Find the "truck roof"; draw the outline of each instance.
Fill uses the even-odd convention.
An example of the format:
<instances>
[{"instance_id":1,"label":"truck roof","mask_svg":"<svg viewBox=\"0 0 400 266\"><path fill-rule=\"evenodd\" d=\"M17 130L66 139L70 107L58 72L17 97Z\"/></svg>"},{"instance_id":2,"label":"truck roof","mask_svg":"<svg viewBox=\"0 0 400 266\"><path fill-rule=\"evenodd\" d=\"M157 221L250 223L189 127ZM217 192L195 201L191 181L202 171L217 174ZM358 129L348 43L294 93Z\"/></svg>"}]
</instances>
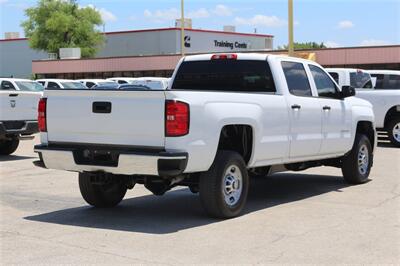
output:
<instances>
[{"instance_id":1,"label":"truck roof","mask_svg":"<svg viewBox=\"0 0 400 266\"><path fill-rule=\"evenodd\" d=\"M370 74L379 74L396 75L400 75L400 71L396 70L368 70L364 71Z\"/></svg>"},{"instance_id":2,"label":"truck roof","mask_svg":"<svg viewBox=\"0 0 400 266\"><path fill-rule=\"evenodd\" d=\"M212 53L196 55L185 56L183 60L187 62L190 61L204 61L211 60L213 56L224 55L235 55L237 56L237 60L265 60L268 58L286 59L290 59L292 61L301 62L305 63L316 64L316 62L309 60L301 58L296 57L292 57L283 54L281 55L258 53L239 53L231 52L233 53L226 52L224 53Z\"/></svg>"},{"instance_id":3,"label":"truck roof","mask_svg":"<svg viewBox=\"0 0 400 266\"><path fill-rule=\"evenodd\" d=\"M366 70L353 68L326 68L325 67L326 71L330 72L328 71L338 71L353 72L367 72Z\"/></svg>"}]
</instances>

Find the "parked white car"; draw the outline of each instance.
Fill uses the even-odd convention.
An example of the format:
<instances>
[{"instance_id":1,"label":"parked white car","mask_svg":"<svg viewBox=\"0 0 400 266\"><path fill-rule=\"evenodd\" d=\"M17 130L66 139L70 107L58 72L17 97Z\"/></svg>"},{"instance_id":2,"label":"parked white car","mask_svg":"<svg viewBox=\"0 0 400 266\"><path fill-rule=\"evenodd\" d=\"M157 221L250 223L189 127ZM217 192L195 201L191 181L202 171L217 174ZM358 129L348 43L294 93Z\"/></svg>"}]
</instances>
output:
<instances>
[{"instance_id":1,"label":"parked white car","mask_svg":"<svg viewBox=\"0 0 400 266\"><path fill-rule=\"evenodd\" d=\"M13 153L17 149L20 140L38 132L37 111L39 100L42 96L43 86L36 82L31 80L10 78L0 78L0 155L8 155Z\"/></svg>"},{"instance_id":2,"label":"parked white car","mask_svg":"<svg viewBox=\"0 0 400 266\"><path fill-rule=\"evenodd\" d=\"M95 86L114 86L118 84L118 83L113 81L101 79L84 79L80 80L76 80L76 81L80 82L88 88L91 88Z\"/></svg>"},{"instance_id":3,"label":"parked white car","mask_svg":"<svg viewBox=\"0 0 400 266\"><path fill-rule=\"evenodd\" d=\"M164 90L168 88L169 81L170 79L169 78L153 77L140 77L142 78L137 78L134 80L130 82L130 84L147 87L148 88L152 90Z\"/></svg>"},{"instance_id":4,"label":"parked white car","mask_svg":"<svg viewBox=\"0 0 400 266\"><path fill-rule=\"evenodd\" d=\"M367 182L373 161L376 136L372 106L367 101L354 97L355 91L347 85L340 89L326 71L313 61L270 54L213 54L186 56L179 62L172 78L171 87L166 90L109 91L93 90L60 91L54 90L45 91L39 110L41 134L41 144L34 147L43 160L35 162L37 166L68 171L79 172L79 185L82 196L90 204L97 207L109 207L117 205L123 198L127 190L133 188L136 183L142 184L156 195L161 195L175 186L188 186L193 193L199 192L201 201L206 212L213 217L229 218L240 214L246 202L249 186L249 174L263 174L285 170L301 171L307 168L325 165L341 168L345 180L353 185Z\"/></svg>"},{"instance_id":5,"label":"parked white car","mask_svg":"<svg viewBox=\"0 0 400 266\"><path fill-rule=\"evenodd\" d=\"M369 73L371 76L372 81L375 89L394 90L400 90L400 71L390 70L366 70L365 72Z\"/></svg>"},{"instance_id":6,"label":"parked white car","mask_svg":"<svg viewBox=\"0 0 400 266\"><path fill-rule=\"evenodd\" d=\"M79 81L63 79L38 79L36 81L43 85L45 89L87 89L87 87L80 82Z\"/></svg>"},{"instance_id":7,"label":"parked white car","mask_svg":"<svg viewBox=\"0 0 400 266\"><path fill-rule=\"evenodd\" d=\"M380 129L383 129L388 132L388 136L392 144L400 148L400 88L394 89L391 87L382 90L380 81L376 81L376 85L380 87L379 89L374 89L370 74L366 71L355 69L347 69L327 68L327 70L333 78L337 81L340 86L349 85L356 88L356 97L364 99L368 101L373 105L376 127ZM391 81L391 85L398 84L394 82L399 77L395 77L393 82ZM385 84L390 81L384 77ZM378 73L379 72L374 71L374 73Z\"/></svg>"},{"instance_id":8,"label":"parked white car","mask_svg":"<svg viewBox=\"0 0 400 266\"><path fill-rule=\"evenodd\" d=\"M130 83L136 79L137 78L121 77L114 77L112 78L108 78L106 79L110 81L117 82L119 84L126 84Z\"/></svg>"}]
</instances>

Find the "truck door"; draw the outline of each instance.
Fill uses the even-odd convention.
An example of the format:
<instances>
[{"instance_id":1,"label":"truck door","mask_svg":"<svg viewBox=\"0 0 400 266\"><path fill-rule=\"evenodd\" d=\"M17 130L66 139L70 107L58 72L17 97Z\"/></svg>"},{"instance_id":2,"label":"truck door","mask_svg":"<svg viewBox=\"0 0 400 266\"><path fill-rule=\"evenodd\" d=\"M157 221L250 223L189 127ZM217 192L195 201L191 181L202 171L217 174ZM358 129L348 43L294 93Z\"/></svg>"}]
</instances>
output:
<instances>
[{"instance_id":1,"label":"truck door","mask_svg":"<svg viewBox=\"0 0 400 266\"><path fill-rule=\"evenodd\" d=\"M317 98L313 97L310 85L303 63L295 62L283 61L282 66L288 88L290 94L287 99L289 111L290 123L290 158L313 156L318 154L322 140L321 127L322 127L320 105Z\"/></svg>"},{"instance_id":2,"label":"truck door","mask_svg":"<svg viewBox=\"0 0 400 266\"><path fill-rule=\"evenodd\" d=\"M327 74L320 67L313 65L309 65L310 71L318 94L318 98L320 102L320 111L322 115L322 130L323 138L320 153L321 155L325 155L338 153L342 153L350 148L351 148L351 109L346 102L339 97L339 92L337 86Z\"/></svg>"}]
</instances>

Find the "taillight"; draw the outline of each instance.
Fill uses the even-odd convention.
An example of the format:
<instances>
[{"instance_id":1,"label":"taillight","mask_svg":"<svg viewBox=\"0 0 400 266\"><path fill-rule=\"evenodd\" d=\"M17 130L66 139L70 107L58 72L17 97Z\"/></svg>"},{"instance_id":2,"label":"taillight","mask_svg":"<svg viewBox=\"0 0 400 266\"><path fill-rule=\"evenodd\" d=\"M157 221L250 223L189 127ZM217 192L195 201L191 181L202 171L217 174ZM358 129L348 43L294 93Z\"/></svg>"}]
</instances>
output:
<instances>
[{"instance_id":1,"label":"taillight","mask_svg":"<svg viewBox=\"0 0 400 266\"><path fill-rule=\"evenodd\" d=\"M237 54L214 54L213 56L212 54L211 60L236 60L237 58Z\"/></svg>"},{"instance_id":2,"label":"taillight","mask_svg":"<svg viewBox=\"0 0 400 266\"><path fill-rule=\"evenodd\" d=\"M166 101L165 124L165 133L167 137L172 137L183 136L189 133L189 106L187 103L171 100Z\"/></svg>"},{"instance_id":3,"label":"taillight","mask_svg":"<svg viewBox=\"0 0 400 266\"><path fill-rule=\"evenodd\" d=\"M39 131L42 132L47 132L46 115L46 111L47 99L45 98L41 98L38 105L38 123Z\"/></svg>"}]
</instances>

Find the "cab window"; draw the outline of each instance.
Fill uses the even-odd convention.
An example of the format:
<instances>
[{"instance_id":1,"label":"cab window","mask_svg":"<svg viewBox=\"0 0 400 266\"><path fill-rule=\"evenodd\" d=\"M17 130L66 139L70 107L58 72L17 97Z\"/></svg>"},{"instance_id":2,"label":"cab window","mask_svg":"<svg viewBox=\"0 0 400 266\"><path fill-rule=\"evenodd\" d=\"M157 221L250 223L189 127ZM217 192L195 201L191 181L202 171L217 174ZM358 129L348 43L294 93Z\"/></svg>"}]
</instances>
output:
<instances>
[{"instance_id":1,"label":"cab window","mask_svg":"<svg viewBox=\"0 0 400 266\"><path fill-rule=\"evenodd\" d=\"M329 76L320 68L316 66L312 65L309 65L318 93L319 97L333 98L337 98L337 91L335 83L331 80Z\"/></svg>"},{"instance_id":2,"label":"cab window","mask_svg":"<svg viewBox=\"0 0 400 266\"><path fill-rule=\"evenodd\" d=\"M11 82L7 81L2 81L1 86L1 90L15 90L15 88Z\"/></svg>"},{"instance_id":3,"label":"cab window","mask_svg":"<svg viewBox=\"0 0 400 266\"><path fill-rule=\"evenodd\" d=\"M60 88L60 87L57 83L53 82L48 82L47 88L54 89Z\"/></svg>"},{"instance_id":4,"label":"cab window","mask_svg":"<svg viewBox=\"0 0 400 266\"><path fill-rule=\"evenodd\" d=\"M306 72L302 63L292 62L283 61L281 64L283 69L287 84L289 91L292 95L301 96L312 96L312 93L308 78Z\"/></svg>"},{"instance_id":5,"label":"cab window","mask_svg":"<svg viewBox=\"0 0 400 266\"><path fill-rule=\"evenodd\" d=\"M388 83L387 88L388 89L400 89L400 75L389 75Z\"/></svg>"},{"instance_id":6,"label":"cab window","mask_svg":"<svg viewBox=\"0 0 400 266\"><path fill-rule=\"evenodd\" d=\"M372 88L372 82L369 74L361 71L357 71L357 72L350 73L350 86L354 87L355 88Z\"/></svg>"},{"instance_id":7,"label":"cab window","mask_svg":"<svg viewBox=\"0 0 400 266\"><path fill-rule=\"evenodd\" d=\"M91 82L87 82L86 85L86 87L91 88L96 85L95 83Z\"/></svg>"},{"instance_id":8,"label":"cab window","mask_svg":"<svg viewBox=\"0 0 400 266\"><path fill-rule=\"evenodd\" d=\"M335 72L329 72L330 76L334 79L337 84L339 84L339 74Z\"/></svg>"}]
</instances>

